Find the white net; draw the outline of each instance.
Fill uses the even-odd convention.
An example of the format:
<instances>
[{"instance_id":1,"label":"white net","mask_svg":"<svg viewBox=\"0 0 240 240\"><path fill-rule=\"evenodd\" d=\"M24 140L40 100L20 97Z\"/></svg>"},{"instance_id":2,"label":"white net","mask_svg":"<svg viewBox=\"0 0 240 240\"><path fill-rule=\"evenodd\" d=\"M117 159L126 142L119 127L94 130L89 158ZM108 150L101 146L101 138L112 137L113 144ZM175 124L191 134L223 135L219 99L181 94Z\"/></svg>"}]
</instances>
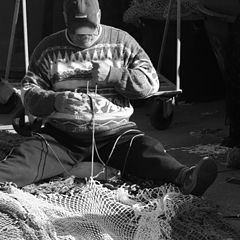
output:
<instances>
[{"instance_id":1,"label":"white net","mask_svg":"<svg viewBox=\"0 0 240 240\"><path fill-rule=\"evenodd\" d=\"M205 200L189 195L182 195L177 188L171 185L164 185L156 188L139 190L132 194L124 185L114 189L110 189L97 181L91 180L86 184L78 186L74 181L58 186L53 183L49 185L40 185L38 189L29 187L22 190L10 185L4 186L0 192L0 240L38 239L47 240L81 240L85 239L94 240L146 240L170 239L183 240L220 240L239 239L238 233L234 230L223 220L214 207L210 206ZM57 194L56 189L61 189Z\"/></svg>"},{"instance_id":2,"label":"white net","mask_svg":"<svg viewBox=\"0 0 240 240\"><path fill-rule=\"evenodd\" d=\"M142 17L143 18L159 20L164 19L167 17L169 5L169 0L133 0L130 5L130 6L125 12L123 18L124 22L131 23L136 25L139 21ZM182 19L199 19L203 17L202 13L198 10L199 0L181 0L181 15ZM177 13L177 1L173 0L173 5L171 11L171 16L170 14L171 19L176 19Z\"/></svg>"}]
</instances>

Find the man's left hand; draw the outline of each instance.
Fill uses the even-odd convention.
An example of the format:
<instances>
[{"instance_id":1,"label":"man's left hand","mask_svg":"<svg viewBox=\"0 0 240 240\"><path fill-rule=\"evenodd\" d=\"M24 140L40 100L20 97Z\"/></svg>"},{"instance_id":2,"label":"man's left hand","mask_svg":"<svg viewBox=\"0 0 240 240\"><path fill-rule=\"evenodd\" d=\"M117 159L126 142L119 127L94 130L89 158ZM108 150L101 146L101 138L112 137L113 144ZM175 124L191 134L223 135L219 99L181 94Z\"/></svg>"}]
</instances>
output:
<instances>
[{"instance_id":1,"label":"man's left hand","mask_svg":"<svg viewBox=\"0 0 240 240\"><path fill-rule=\"evenodd\" d=\"M92 61L92 67L93 65L92 72L93 81L97 83L95 84L106 84L107 80L110 70L110 65L105 62L101 61Z\"/></svg>"}]
</instances>

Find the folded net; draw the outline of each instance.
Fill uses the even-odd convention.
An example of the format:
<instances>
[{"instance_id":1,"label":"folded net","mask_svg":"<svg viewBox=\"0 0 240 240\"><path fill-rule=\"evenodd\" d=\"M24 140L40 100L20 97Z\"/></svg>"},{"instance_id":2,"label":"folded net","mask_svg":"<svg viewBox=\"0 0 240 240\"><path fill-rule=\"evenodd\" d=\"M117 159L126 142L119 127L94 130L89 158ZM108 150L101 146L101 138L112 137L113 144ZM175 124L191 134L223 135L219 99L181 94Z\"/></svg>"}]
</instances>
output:
<instances>
[{"instance_id":1,"label":"folded net","mask_svg":"<svg viewBox=\"0 0 240 240\"><path fill-rule=\"evenodd\" d=\"M137 25L140 19L142 18L158 20L163 20L167 18L169 5L170 0L132 0L132 1L129 7L125 12L123 18L124 22L131 23L135 25ZM203 18L203 14L199 11L199 0L181 0L181 18L184 19L190 20L201 19ZM173 0L173 3L172 8L170 14L170 18L173 20L177 18L177 0Z\"/></svg>"}]
</instances>

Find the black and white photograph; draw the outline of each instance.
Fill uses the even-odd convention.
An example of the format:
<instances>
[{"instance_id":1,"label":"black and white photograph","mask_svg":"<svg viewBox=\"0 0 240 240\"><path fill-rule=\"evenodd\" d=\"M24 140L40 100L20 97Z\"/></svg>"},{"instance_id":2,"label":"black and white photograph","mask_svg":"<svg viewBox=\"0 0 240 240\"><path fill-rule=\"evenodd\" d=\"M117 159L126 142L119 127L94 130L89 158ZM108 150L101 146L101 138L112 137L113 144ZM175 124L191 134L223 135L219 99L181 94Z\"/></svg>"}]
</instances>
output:
<instances>
[{"instance_id":1,"label":"black and white photograph","mask_svg":"<svg viewBox=\"0 0 240 240\"><path fill-rule=\"evenodd\" d=\"M0 7L0 240L240 240L240 0L1 0Z\"/></svg>"}]
</instances>

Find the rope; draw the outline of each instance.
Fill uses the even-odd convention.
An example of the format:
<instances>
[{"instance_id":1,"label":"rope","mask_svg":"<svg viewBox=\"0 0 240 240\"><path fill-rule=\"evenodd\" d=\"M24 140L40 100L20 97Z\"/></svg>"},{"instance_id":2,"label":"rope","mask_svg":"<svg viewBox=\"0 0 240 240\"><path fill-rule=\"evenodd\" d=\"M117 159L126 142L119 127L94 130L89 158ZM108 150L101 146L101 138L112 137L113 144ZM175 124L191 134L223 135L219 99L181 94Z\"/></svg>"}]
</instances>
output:
<instances>
[{"instance_id":1,"label":"rope","mask_svg":"<svg viewBox=\"0 0 240 240\"><path fill-rule=\"evenodd\" d=\"M130 142L127 153L124 160L124 164L122 172L124 173L125 171L127 161L131 147L135 138L139 137L144 135L144 133L143 133L133 136Z\"/></svg>"},{"instance_id":2,"label":"rope","mask_svg":"<svg viewBox=\"0 0 240 240\"><path fill-rule=\"evenodd\" d=\"M64 166L57 154L46 139L45 138L44 136L38 133L33 132L33 134L40 137L45 143L48 148L49 146L49 148L52 152L54 155L56 159L59 163L63 170L67 175L71 176L71 174ZM43 176L44 168L43 170L42 174Z\"/></svg>"},{"instance_id":3,"label":"rope","mask_svg":"<svg viewBox=\"0 0 240 240\"><path fill-rule=\"evenodd\" d=\"M92 143L91 150L92 148L91 164L91 178L93 179L94 175L93 177L94 169L94 151L96 143L95 138L95 110L94 112L95 103L94 99L88 94L88 91L87 93L89 97L91 102L92 112ZM95 98L96 100L97 88L97 83L95 86Z\"/></svg>"}]
</instances>

